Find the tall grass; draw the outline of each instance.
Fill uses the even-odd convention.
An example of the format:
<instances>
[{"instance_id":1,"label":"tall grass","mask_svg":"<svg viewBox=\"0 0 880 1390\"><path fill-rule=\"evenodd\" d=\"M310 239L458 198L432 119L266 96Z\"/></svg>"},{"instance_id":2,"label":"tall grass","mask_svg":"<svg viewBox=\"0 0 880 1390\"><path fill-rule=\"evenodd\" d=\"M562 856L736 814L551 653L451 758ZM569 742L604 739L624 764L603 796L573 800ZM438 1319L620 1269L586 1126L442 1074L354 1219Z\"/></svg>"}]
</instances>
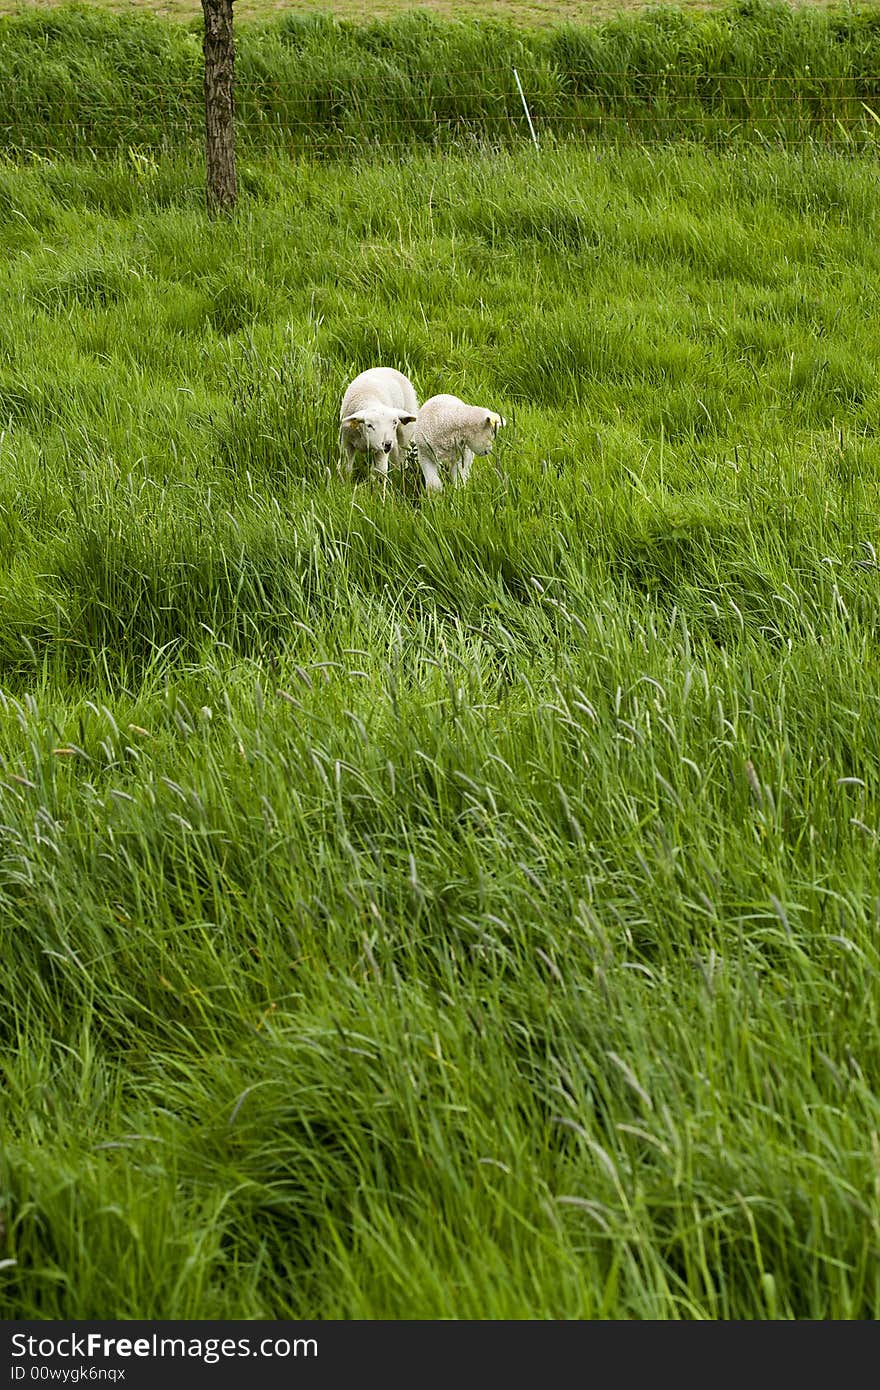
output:
<instances>
[{"instance_id":1,"label":"tall grass","mask_svg":"<svg viewBox=\"0 0 880 1390\"><path fill-rule=\"evenodd\" d=\"M244 200L234 223L209 224L190 162L117 159L0 170L0 565L0 965L3 1105L0 1117L0 1309L11 1317L877 1317L878 1271L878 598L879 355L871 308L880 290L874 161L820 154L621 149L617 158L526 149L516 154L429 156L349 167L267 156L243 160ZM351 374L381 359L410 372L422 398L444 388L502 410L511 423L466 490L423 503L396 484L388 501L334 479L337 403Z\"/></svg>"},{"instance_id":2,"label":"tall grass","mask_svg":"<svg viewBox=\"0 0 880 1390\"><path fill-rule=\"evenodd\" d=\"M509 23L441 21L423 13L367 24L338 21L327 15L288 15L273 25L239 27L237 76L237 136L242 146L264 149L270 140L292 154L304 150L335 156L378 147L387 153L421 145L444 147L463 141L506 145L529 137L512 69L520 72L542 140L632 138L653 141L685 137L718 145L735 138L764 143L819 141L849 148L875 139L880 108L880 17L873 6L825 11L745 0L721 11L688 15L666 8L621 17L598 26L562 25L530 32ZM202 140L202 68L199 26L181 28L150 16L118 17L81 6L0 19L0 132L7 147L39 154L176 149Z\"/></svg>"}]
</instances>

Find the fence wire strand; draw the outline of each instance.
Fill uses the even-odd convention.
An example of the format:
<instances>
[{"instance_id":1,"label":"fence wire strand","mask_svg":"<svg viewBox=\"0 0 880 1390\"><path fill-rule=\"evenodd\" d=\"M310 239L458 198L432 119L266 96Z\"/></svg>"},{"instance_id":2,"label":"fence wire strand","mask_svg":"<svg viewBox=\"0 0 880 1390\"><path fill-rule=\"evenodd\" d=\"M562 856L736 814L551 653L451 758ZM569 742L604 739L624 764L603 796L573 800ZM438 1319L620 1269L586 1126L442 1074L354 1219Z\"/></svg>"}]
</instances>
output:
<instances>
[{"instance_id":1,"label":"fence wire strand","mask_svg":"<svg viewBox=\"0 0 880 1390\"><path fill-rule=\"evenodd\" d=\"M521 76L535 130L543 138L599 143L616 137L667 142L673 134L689 140L760 139L796 146L815 144L880 149L880 74L746 73L661 69L545 68ZM400 81L402 90L362 92L357 86L327 78L292 94L259 79L238 86L236 138L250 150L261 142L283 143L309 153L376 152L460 142L528 141L529 134L511 67L487 67L476 78L503 78L498 87L481 89L472 71L390 72L388 82ZM0 139L7 155L25 152L66 155L84 149L100 154L127 147L171 152L203 138L204 118L199 92L188 88L173 107L160 99L150 110L133 113L121 91L119 104L85 97L82 103L61 106L16 90L14 83L6 89Z\"/></svg>"}]
</instances>

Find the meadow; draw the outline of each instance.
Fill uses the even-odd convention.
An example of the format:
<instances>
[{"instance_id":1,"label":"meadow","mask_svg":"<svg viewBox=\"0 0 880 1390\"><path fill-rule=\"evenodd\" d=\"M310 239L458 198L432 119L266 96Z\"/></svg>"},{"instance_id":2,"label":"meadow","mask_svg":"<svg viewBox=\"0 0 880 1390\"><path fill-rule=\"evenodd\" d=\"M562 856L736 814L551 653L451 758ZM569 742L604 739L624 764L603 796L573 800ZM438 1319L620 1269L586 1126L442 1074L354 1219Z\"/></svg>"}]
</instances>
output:
<instances>
[{"instance_id":1,"label":"meadow","mask_svg":"<svg viewBox=\"0 0 880 1390\"><path fill-rule=\"evenodd\" d=\"M402 13L386 21L359 24L328 13L288 11L274 24L243 24L236 27L236 139L242 155L309 154L320 160L367 155L389 161L419 145L444 152L456 146L517 147L530 137L513 71L520 75L540 141L659 142L683 139L724 151L731 142L790 149L815 142L874 155L880 123L880 11L875 7L803 8L743 0L722 10L693 15L669 5L594 25L571 23L528 27L495 19L443 22L424 9ZM90 160L121 154L133 159L184 152L195 167L204 126L201 28L197 21L185 26L144 13L122 20L87 4L0 17L0 138L6 151L25 159L68 155Z\"/></svg>"},{"instance_id":2,"label":"meadow","mask_svg":"<svg viewBox=\"0 0 880 1390\"><path fill-rule=\"evenodd\" d=\"M209 221L197 148L129 146L123 112L116 149L39 153L36 104L0 168L0 988L0 1314L13 1318L873 1318L880 1315L880 1033L878 1027L880 667L877 123L806 138L627 140L449 138L337 158L244 136L236 217ZM381 360L407 371L422 397L446 389L501 411L510 423L467 487L427 501L402 477L387 498L335 478L337 405L352 374ZM25 17L0 32L0 65L24 50Z\"/></svg>"},{"instance_id":3,"label":"meadow","mask_svg":"<svg viewBox=\"0 0 880 1390\"><path fill-rule=\"evenodd\" d=\"M557 26L560 22L593 23L652 9L695 13L726 8L725 0L415 0L307 0L234 0L235 25L264 24L295 13L328 16L364 23L418 13L442 19L462 20L487 19L531 29L541 25ZM203 21L201 0L82 0L90 10L127 16L145 12L199 29ZM21 16L36 11L68 9L68 0L0 0L0 14ZM799 11L808 7L841 8L831 0L782 0Z\"/></svg>"}]
</instances>

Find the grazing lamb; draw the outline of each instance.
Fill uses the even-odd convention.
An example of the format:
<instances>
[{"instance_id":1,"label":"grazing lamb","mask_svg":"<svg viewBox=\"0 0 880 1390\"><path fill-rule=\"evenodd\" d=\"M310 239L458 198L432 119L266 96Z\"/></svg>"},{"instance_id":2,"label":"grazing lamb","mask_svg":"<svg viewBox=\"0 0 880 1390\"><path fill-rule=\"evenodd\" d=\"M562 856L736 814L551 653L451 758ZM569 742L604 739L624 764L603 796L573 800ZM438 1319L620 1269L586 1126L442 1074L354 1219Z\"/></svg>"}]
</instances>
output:
<instances>
[{"instance_id":1,"label":"grazing lamb","mask_svg":"<svg viewBox=\"0 0 880 1390\"><path fill-rule=\"evenodd\" d=\"M340 445L345 476L351 478L356 453L366 453L373 471L381 477L383 500L386 490L389 461L395 466L402 466L411 441L418 410L418 401L414 388L406 376L394 368L379 367L366 370L354 379L345 392L340 412Z\"/></svg>"},{"instance_id":2,"label":"grazing lamb","mask_svg":"<svg viewBox=\"0 0 880 1390\"><path fill-rule=\"evenodd\" d=\"M439 492L443 486L437 463L448 464L453 484L464 484L467 480L474 455L485 455L490 452L499 428L507 423L502 416L485 408L467 404L453 395L441 394L429 398L420 409L413 440L418 450L419 464L428 492Z\"/></svg>"}]
</instances>

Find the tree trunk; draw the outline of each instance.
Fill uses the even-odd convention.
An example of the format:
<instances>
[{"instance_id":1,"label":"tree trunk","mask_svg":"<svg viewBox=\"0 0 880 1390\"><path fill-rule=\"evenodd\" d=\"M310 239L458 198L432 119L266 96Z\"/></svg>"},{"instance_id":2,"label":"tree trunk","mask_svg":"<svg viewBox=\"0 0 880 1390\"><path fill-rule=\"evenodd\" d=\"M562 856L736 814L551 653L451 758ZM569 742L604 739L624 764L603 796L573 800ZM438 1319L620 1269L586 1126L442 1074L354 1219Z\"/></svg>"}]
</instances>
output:
<instances>
[{"instance_id":1,"label":"tree trunk","mask_svg":"<svg viewBox=\"0 0 880 1390\"><path fill-rule=\"evenodd\" d=\"M237 195L234 143L234 75L235 55L233 29L233 0L201 0L204 16L204 82L206 125L207 204L210 212L231 212L235 207Z\"/></svg>"}]
</instances>

